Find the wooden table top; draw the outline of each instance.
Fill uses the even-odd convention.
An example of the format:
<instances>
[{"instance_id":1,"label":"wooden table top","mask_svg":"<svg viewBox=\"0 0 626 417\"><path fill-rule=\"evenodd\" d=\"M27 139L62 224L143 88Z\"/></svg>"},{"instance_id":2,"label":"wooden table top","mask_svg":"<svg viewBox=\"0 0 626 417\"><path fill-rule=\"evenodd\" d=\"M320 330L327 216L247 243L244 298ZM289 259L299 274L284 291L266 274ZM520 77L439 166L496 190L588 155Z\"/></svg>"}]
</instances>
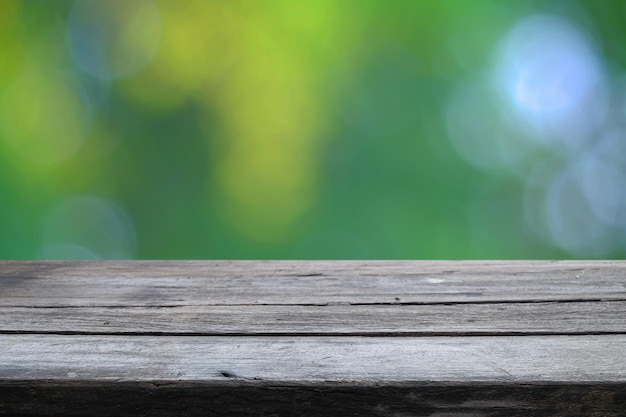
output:
<instances>
[{"instance_id":1,"label":"wooden table top","mask_svg":"<svg viewBox=\"0 0 626 417\"><path fill-rule=\"evenodd\" d=\"M30 262L2 261L0 265L0 415L244 415L507 416L626 415L626 262L592 261L177 261Z\"/></svg>"}]
</instances>

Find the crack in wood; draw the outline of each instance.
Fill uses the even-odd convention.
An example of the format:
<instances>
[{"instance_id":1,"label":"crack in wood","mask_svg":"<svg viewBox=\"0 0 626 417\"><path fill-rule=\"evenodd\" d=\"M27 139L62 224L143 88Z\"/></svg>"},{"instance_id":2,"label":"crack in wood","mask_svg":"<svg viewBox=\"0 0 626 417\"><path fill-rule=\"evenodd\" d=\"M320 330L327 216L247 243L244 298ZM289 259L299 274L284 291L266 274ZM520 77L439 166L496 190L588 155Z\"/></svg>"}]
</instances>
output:
<instances>
[{"instance_id":1,"label":"crack in wood","mask_svg":"<svg viewBox=\"0 0 626 417\"><path fill-rule=\"evenodd\" d=\"M384 302L366 302L332 301L320 303L238 303L170 304L166 303L157 305L147 304L126 305L122 304L117 305L107 304L72 305L36 305L12 304L0 305L0 309L7 308L57 309L88 309L93 308L126 309L143 308L148 309L198 307L224 307L228 306L237 307L299 307L364 306L436 306L443 305L447 306L460 305L516 304L537 304L560 303L590 303L594 302L601 303L622 302L626 302L626 297L588 298L579 298L530 299L496 300L467 300L445 301L429 301L425 302L415 301L399 301L394 296L394 301ZM431 295L436 293L430 293L426 295Z\"/></svg>"},{"instance_id":2,"label":"crack in wood","mask_svg":"<svg viewBox=\"0 0 626 417\"><path fill-rule=\"evenodd\" d=\"M22 330L6 330L0 329L0 334L9 335L44 335L87 336L130 336L143 337L166 336L199 337L275 337L279 338L290 337L378 337L401 338L430 337L494 337L511 336L515 337L548 336L591 336L614 335L626 335L626 331L584 331L576 332L572 331L566 332L544 331L420 331L413 332L407 331L337 332L299 332L295 331L285 332L215 332L137 331L74 331L54 330L46 331L38 330L34 331Z\"/></svg>"}]
</instances>

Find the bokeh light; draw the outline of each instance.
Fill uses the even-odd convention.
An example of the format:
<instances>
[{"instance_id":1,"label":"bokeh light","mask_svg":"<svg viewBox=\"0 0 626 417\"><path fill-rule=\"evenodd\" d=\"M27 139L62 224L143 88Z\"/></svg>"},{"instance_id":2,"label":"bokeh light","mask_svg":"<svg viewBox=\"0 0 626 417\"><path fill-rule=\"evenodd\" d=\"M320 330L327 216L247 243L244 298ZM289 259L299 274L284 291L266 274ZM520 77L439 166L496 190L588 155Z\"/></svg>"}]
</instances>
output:
<instances>
[{"instance_id":1,"label":"bokeh light","mask_svg":"<svg viewBox=\"0 0 626 417\"><path fill-rule=\"evenodd\" d=\"M130 258L285 259L621 258L626 250L626 49L625 4L580 0L565 7L561 2L466 0L303 2L285 1L62 0L53 2L0 1L0 258L91 259Z\"/></svg>"},{"instance_id":2,"label":"bokeh light","mask_svg":"<svg viewBox=\"0 0 626 417\"><path fill-rule=\"evenodd\" d=\"M556 141L563 146L578 146L602 121L606 109L603 72L587 34L566 19L547 15L537 15L524 20L515 27L502 43L495 76L497 85L504 100L508 101L520 122L525 124L541 139L547 141Z\"/></svg>"},{"instance_id":3,"label":"bokeh light","mask_svg":"<svg viewBox=\"0 0 626 417\"><path fill-rule=\"evenodd\" d=\"M94 77L104 80L130 76L139 71L148 64L156 52L160 41L161 22L158 9L151 0L112 0L104 2L96 0L78 0L74 4L68 17L67 34L70 53L79 68Z\"/></svg>"},{"instance_id":4,"label":"bokeh light","mask_svg":"<svg viewBox=\"0 0 626 417\"><path fill-rule=\"evenodd\" d=\"M626 131L621 130L609 131L602 137L597 145L585 157L581 170L583 190L595 215L603 222L611 226L626 228Z\"/></svg>"},{"instance_id":5,"label":"bokeh light","mask_svg":"<svg viewBox=\"0 0 626 417\"><path fill-rule=\"evenodd\" d=\"M608 85L615 85L591 36L583 27L567 17L548 14L535 14L521 19L500 42L496 50L492 77L458 89L449 102L447 123L451 142L459 154L468 162L484 170L498 169L513 173L525 184L524 201L525 220L538 237L576 257L607 257L622 250L624 243L624 220L626 197L623 191L626 143L623 132L624 118L621 90L611 91Z\"/></svg>"},{"instance_id":6,"label":"bokeh light","mask_svg":"<svg viewBox=\"0 0 626 417\"><path fill-rule=\"evenodd\" d=\"M134 226L128 215L122 208L115 204L94 196L73 196L63 200L50 210L45 219L42 238L42 252L40 256L44 259L127 259L135 257L136 239Z\"/></svg>"}]
</instances>

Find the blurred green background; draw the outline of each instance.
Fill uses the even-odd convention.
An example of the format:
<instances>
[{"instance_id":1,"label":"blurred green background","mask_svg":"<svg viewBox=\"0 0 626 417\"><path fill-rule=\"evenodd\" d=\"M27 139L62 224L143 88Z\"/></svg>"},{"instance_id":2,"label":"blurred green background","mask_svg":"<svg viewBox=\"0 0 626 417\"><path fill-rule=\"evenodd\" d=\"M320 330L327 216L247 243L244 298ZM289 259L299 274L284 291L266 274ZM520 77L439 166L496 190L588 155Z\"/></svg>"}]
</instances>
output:
<instances>
[{"instance_id":1,"label":"blurred green background","mask_svg":"<svg viewBox=\"0 0 626 417\"><path fill-rule=\"evenodd\" d=\"M626 247L626 1L378 0L249 0L135 0L21 1L1 0L0 5L0 259L121 259L125 258L302 259L623 258Z\"/></svg>"}]
</instances>

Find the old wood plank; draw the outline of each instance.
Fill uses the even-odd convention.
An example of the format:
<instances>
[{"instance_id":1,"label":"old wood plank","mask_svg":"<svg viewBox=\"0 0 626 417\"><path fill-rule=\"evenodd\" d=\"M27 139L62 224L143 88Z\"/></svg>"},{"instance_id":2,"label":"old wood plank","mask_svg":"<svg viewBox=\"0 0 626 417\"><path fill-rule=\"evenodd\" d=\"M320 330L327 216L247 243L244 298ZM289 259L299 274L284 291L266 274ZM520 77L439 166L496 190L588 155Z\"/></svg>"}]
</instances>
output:
<instances>
[{"instance_id":1,"label":"old wood plank","mask_svg":"<svg viewBox=\"0 0 626 417\"><path fill-rule=\"evenodd\" d=\"M535 382L626 382L626 335L556 336L426 337L306 337L142 336L3 335L0 341L0 379L12 380L187 381L271 381L285 383L306 383L329 381L363 383L448 381L457 383L480 382L530 383Z\"/></svg>"},{"instance_id":2,"label":"old wood plank","mask_svg":"<svg viewBox=\"0 0 626 417\"><path fill-rule=\"evenodd\" d=\"M613 417L622 416L626 401L626 372L623 357L626 336L461 337L413 338L304 337L169 337L4 335L0 340L0 416L119 416L134 415L167 416L259 416L396 416L400 415L450 417L566 416Z\"/></svg>"},{"instance_id":3,"label":"old wood plank","mask_svg":"<svg viewBox=\"0 0 626 417\"><path fill-rule=\"evenodd\" d=\"M0 339L0 379L6 381L67 380L128 381L263 381L277 383L349 382L356 384L374 384L399 382L502 383L556 383L626 383L626 335L556 336L426 337L310 337L142 336L3 335Z\"/></svg>"},{"instance_id":4,"label":"old wood plank","mask_svg":"<svg viewBox=\"0 0 626 417\"><path fill-rule=\"evenodd\" d=\"M626 300L626 263L603 261L517 261L304 261L179 261L103 262L26 262L0 261L0 306L162 306L262 304L285 305L311 305L341 303L363 304L382 303L428 303L575 300Z\"/></svg>"},{"instance_id":5,"label":"old wood plank","mask_svg":"<svg viewBox=\"0 0 626 417\"><path fill-rule=\"evenodd\" d=\"M163 308L159 307L82 307L46 308L0 307L0 333L7 332L53 333L57 332L112 334L126 333L181 334L217 335L221 334L262 335L281 334L285 335L322 334L348 335L369 334L409 335L512 334L573 334L626 333L626 301L608 302L571 302L431 305L389 305L269 306L260 305L244 306L187 306Z\"/></svg>"},{"instance_id":6,"label":"old wood plank","mask_svg":"<svg viewBox=\"0 0 626 417\"><path fill-rule=\"evenodd\" d=\"M626 403L626 262L559 262L398 262L394 261L354 262L199 261L91 262L4 262L0 262L0 415L183 415L308 415L557 416L622 416Z\"/></svg>"}]
</instances>

